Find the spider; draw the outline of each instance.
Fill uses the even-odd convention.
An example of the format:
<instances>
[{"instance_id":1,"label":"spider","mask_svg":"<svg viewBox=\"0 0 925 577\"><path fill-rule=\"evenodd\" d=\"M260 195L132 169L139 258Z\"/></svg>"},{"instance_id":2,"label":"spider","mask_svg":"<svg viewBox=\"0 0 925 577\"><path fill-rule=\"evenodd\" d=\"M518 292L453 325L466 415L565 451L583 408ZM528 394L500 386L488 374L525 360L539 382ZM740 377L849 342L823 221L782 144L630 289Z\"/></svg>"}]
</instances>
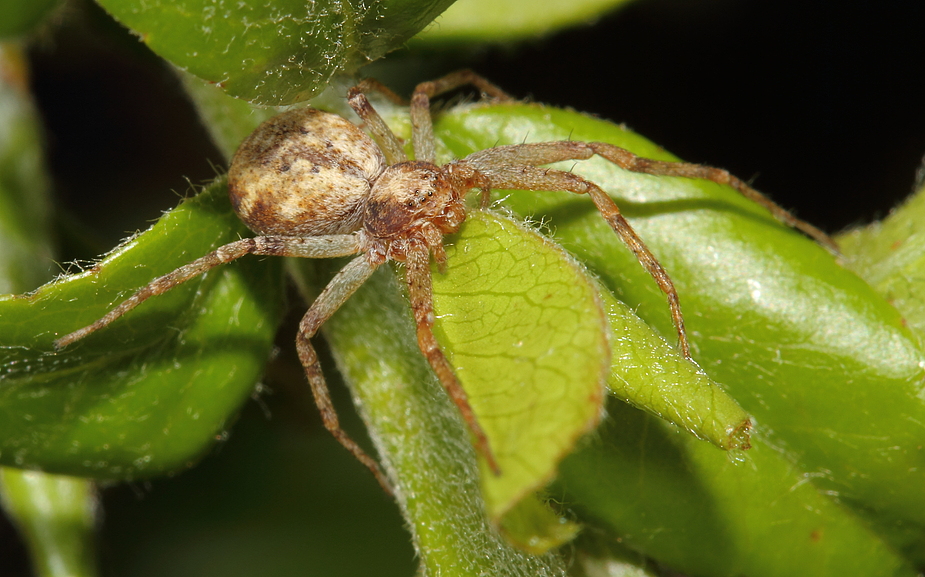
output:
<instances>
[{"instance_id":1,"label":"spider","mask_svg":"<svg viewBox=\"0 0 925 577\"><path fill-rule=\"evenodd\" d=\"M556 190L589 195L600 213L666 295L682 355L691 357L677 292L669 276L602 188L573 173L540 167L555 162L600 156L624 169L654 175L701 178L728 185L769 209L777 218L832 248L832 243L823 232L795 218L725 170L686 163L663 162L642 158L611 144L599 142L559 141L499 146L473 153L462 159L438 166L430 110L430 99L469 84L495 100L511 99L504 91L469 70L462 70L417 86L410 103L414 159L409 161L400 139L390 130L365 95L375 91L400 104L403 100L377 81L368 78L348 91L348 102L362 120L369 134L339 116L308 107L285 112L263 123L242 143L233 158L228 175L229 198L238 216L258 236L233 242L154 280L95 322L56 340L57 350L102 329L146 300L214 268L248 254L311 258L357 256L335 275L302 318L296 340L298 353L326 429L361 462L369 468L386 491L391 492L390 484L378 465L341 428L311 339L329 317L385 262L403 262L419 348L459 410L473 436L474 444L496 475L501 473L486 437L453 370L435 338L430 266L432 258L442 272L446 267L443 236L457 231L467 216L463 197L476 188L481 192L481 207L487 207L492 189Z\"/></svg>"}]
</instances>

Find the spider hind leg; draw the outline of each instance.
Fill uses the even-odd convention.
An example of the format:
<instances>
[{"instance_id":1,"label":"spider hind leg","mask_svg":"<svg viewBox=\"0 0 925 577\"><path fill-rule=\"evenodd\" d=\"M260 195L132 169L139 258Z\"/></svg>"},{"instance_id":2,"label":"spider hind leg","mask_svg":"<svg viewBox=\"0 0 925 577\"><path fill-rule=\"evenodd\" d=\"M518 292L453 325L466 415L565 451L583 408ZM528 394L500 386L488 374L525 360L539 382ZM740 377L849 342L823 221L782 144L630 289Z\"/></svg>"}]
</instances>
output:
<instances>
[{"instance_id":1,"label":"spider hind leg","mask_svg":"<svg viewBox=\"0 0 925 577\"><path fill-rule=\"evenodd\" d=\"M390 482L375 460L366 453L341 427L315 350L310 340L320 328L372 274L379 266L371 263L364 254L354 259L338 272L316 299L301 321L296 339L297 352L312 390L313 396L325 427L351 454L371 471L384 490L389 494L393 494Z\"/></svg>"}]
</instances>

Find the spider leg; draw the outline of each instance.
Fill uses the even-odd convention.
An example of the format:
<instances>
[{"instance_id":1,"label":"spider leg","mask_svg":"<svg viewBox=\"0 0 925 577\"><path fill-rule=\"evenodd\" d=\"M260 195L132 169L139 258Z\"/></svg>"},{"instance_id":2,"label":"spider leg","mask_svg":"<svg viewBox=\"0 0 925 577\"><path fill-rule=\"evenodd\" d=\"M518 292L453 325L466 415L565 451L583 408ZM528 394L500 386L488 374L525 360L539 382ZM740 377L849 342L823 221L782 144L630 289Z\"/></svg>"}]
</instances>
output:
<instances>
[{"instance_id":1,"label":"spider leg","mask_svg":"<svg viewBox=\"0 0 925 577\"><path fill-rule=\"evenodd\" d=\"M375 78L363 78L356 86L351 89L364 94L376 91L398 106L408 106L409 102L390 89Z\"/></svg>"},{"instance_id":2,"label":"spider leg","mask_svg":"<svg viewBox=\"0 0 925 577\"><path fill-rule=\"evenodd\" d=\"M400 104L406 104L403 100L376 80L366 79L347 91L348 102L361 119L384 154L389 165L403 162L408 160L400 140L386 124L380 115L372 106L364 93L373 90L383 93L391 100Z\"/></svg>"},{"instance_id":3,"label":"spider leg","mask_svg":"<svg viewBox=\"0 0 925 577\"><path fill-rule=\"evenodd\" d=\"M239 240L222 246L212 252L152 281L95 322L62 337L54 342L54 348L60 349L107 326L151 297L162 294L178 285L206 272L219 265L230 262L248 254L275 256L291 256L313 258L326 258L354 254L359 252L359 242L355 235L330 235L332 236L299 237L264 236Z\"/></svg>"},{"instance_id":4,"label":"spider leg","mask_svg":"<svg viewBox=\"0 0 925 577\"><path fill-rule=\"evenodd\" d=\"M627 170L653 175L704 179L730 186L747 198L763 206L776 218L785 224L802 232L835 253L839 252L834 240L818 228L793 216L790 212L782 208L767 197L724 169L690 163L658 161L640 157L624 149L607 143L594 142L589 144L596 154Z\"/></svg>"},{"instance_id":5,"label":"spider leg","mask_svg":"<svg viewBox=\"0 0 925 577\"><path fill-rule=\"evenodd\" d=\"M626 170L650 175L702 179L730 186L747 198L763 206L777 219L785 224L802 232L837 255L838 251L836 243L825 233L816 227L795 217L761 193L723 169L690 163L659 161L640 157L622 148L607 143L597 142L560 141L503 146L474 153L464 159L481 171L502 163L536 166L567 160L582 160L598 155Z\"/></svg>"},{"instance_id":6,"label":"spider leg","mask_svg":"<svg viewBox=\"0 0 925 577\"><path fill-rule=\"evenodd\" d=\"M435 80L421 83L417 85L413 94L410 107L410 113L412 124L412 137L414 153L416 160L434 163L436 159L436 148L430 111L430 99L440 94L445 93L465 85L472 85L485 95L497 100L510 100L510 96L491 82L469 70L459 70Z\"/></svg>"},{"instance_id":7,"label":"spider leg","mask_svg":"<svg viewBox=\"0 0 925 577\"><path fill-rule=\"evenodd\" d=\"M337 440L371 471L379 483L387 493L393 494L390 483L378 465L341 427L315 350L310 341L324 323L371 275L378 268L378 264L372 264L365 256L361 255L350 262L331 280L309 309L301 321L296 341L297 350L312 390L316 405L321 415L324 426Z\"/></svg>"},{"instance_id":8,"label":"spider leg","mask_svg":"<svg viewBox=\"0 0 925 577\"><path fill-rule=\"evenodd\" d=\"M476 168L490 179L492 188L531 190L561 190L579 194L588 194L603 217L644 268L652 277L667 298L672 319L677 331L680 351L685 357L690 358L690 349L679 301L679 296L668 274L650 250L621 213L617 205L605 191L595 184L575 174L558 170L528 166L511 166L501 163L487 168ZM460 161L460 166L469 160Z\"/></svg>"},{"instance_id":9,"label":"spider leg","mask_svg":"<svg viewBox=\"0 0 925 577\"><path fill-rule=\"evenodd\" d=\"M468 397L439 345L433 332L434 315L429 250L424 244L408 249L406 256L406 280L409 290L409 296L416 325L418 346L443 385L448 394L457 407L469 429L475 437L476 448L486 459L492 471L498 476L501 472L490 446L488 439L480 425L468 401Z\"/></svg>"}]
</instances>

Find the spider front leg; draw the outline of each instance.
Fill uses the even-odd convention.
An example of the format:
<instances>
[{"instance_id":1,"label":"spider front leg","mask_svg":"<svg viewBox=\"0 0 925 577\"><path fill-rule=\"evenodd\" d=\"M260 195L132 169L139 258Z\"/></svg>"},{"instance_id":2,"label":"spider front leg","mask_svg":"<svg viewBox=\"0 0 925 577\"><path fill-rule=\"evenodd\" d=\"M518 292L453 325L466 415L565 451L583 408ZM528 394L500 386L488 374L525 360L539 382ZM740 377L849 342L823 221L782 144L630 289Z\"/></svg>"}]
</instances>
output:
<instances>
[{"instance_id":1,"label":"spider front leg","mask_svg":"<svg viewBox=\"0 0 925 577\"><path fill-rule=\"evenodd\" d=\"M476 153L453 165L453 172L460 175L475 171L488 180L492 189L549 190L561 190L578 194L588 194L603 217L644 268L653 278L667 298L672 319L677 331L680 351L686 358L690 358L690 347L686 332L678 294L668 274L622 214L616 204L605 191L595 184L569 172L523 165L510 165L505 162L484 162ZM523 151L519 146L498 148L510 148L515 154ZM497 151L498 147L485 152Z\"/></svg>"},{"instance_id":2,"label":"spider front leg","mask_svg":"<svg viewBox=\"0 0 925 577\"><path fill-rule=\"evenodd\" d=\"M450 397L460 412L467 426L475 438L475 445L479 453L484 456L493 473L500 476L501 470L490 447L489 440L481 427L469 402L468 397L439 345L433 332L434 314L429 250L425 244L419 244L408 249L405 256L406 280L409 291L409 297L415 321L418 344L419 348L438 377Z\"/></svg>"},{"instance_id":3,"label":"spider front leg","mask_svg":"<svg viewBox=\"0 0 925 577\"><path fill-rule=\"evenodd\" d=\"M798 219L759 192L722 169L687 163L658 161L640 157L625 149L603 142L556 141L500 146L474 153L455 163L448 165L448 169L466 182L473 180L473 175L481 175L488 180L490 187L532 190L562 190L582 194L589 194L602 215L629 248L667 296L673 321L679 336L679 345L683 354L689 358L689 347L677 293L667 273L621 214L616 204L600 187L571 173L535 167L567 160L585 160L597 155L628 171L661 176L705 179L735 188L739 193L765 207L779 220L811 237L834 253L838 252L837 246L829 236L814 226Z\"/></svg>"},{"instance_id":4,"label":"spider front leg","mask_svg":"<svg viewBox=\"0 0 925 577\"><path fill-rule=\"evenodd\" d=\"M355 235L330 235L332 236L302 237L264 236L239 240L222 246L208 254L150 282L105 315L93 323L57 339L54 343L55 349L61 349L107 326L151 297L161 294L220 265L228 263L248 254L271 256L287 256L311 258L331 258L359 253L359 241Z\"/></svg>"},{"instance_id":5,"label":"spider front leg","mask_svg":"<svg viewBox=\"0 0 925 577\"><path fill-rule=\"evenodd\" d=\"M315 401L325 427L340 443L371 471L384 490L389 494L393 493L390 483L375 461L341 428L317 355L310 340L320 328L371 275L378 267L364 255L356 258L346 265L328 284L312 305L301 321L296 340L297 351L312 390Z\"/></svg>"},{"instance_id":6,"label":"spider front leg","mask_svg":"<svg viewBox=\"0 0 925 577\"><path fill-rule=\"evenodd\" d=\"M597 155L628 171L658 176L675 177L709 180L718 184L730 186L742 195L764 207L779 221L804 233L834 253L838 253L838 246L828 235L816 227L795 217L761 193L724 169L683 162L660 161L641 157L627 150L611 144L602 142L556 141L548 142L501 146L474 153L463 160L480 171L491 171L502 165L519 165L538 166L568 160L585 160Z\"/></svg>"},{"instance_id":7,"label":"spider front leg","mask_svg":"<svg viewBox=\"0 0 925 577\"><path fill-rule=\"evenodd\" d=\"M802 232L835 254L840 252L834 240L821 230L807 222L802 221L758 191L724 169L690 163L661 161L640 157L622 148L607 143L593 142L586 144L591 147L594 153L627 170L651 175L703 179L730 186L742 195L765 208L777 219L785 224Z\"/></svg>"}]
</instances>

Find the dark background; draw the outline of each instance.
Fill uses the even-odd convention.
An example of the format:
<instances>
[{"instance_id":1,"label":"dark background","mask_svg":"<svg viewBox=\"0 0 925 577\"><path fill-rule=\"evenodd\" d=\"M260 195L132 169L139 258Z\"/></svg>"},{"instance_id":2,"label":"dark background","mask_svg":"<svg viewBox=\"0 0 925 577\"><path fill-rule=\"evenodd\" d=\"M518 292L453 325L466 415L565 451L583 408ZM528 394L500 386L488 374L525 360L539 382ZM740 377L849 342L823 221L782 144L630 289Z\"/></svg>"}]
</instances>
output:
<instances>
[{"instance_id":1,"label":"dark background","mask_svg":"<svg viewBox=\"0 0 925 577\"><path fill-rule=\"evenodd\" d=\"M508 57L497 51L474 66L516 94L531 94L536 100L569 106L623 123L687 160L724 167L743 179L754 179L755 186L803 218L832 232L881 216L910 191L925 148L925 117L922 99L925 94L925 56L921 42L925 12L924 2L715 0L647 0L634 3L593 27L570 31Z\"/></svg>"},{"instance_id":2,"label":"dark background","mask_svg":"<svg viewBox=\"0 0 925 577\"><path fill-rule=\"evenodd\" d=\"M627 125L685 159L729 169L805 219L831 232L879 218L911 191L925 147L925 117L920 100L925 92L925 63L921 42L925 3L738 0L640 0L592 26L579 27L540 41L445 56L446 71L461 65L472 67L516 96L587 111ZM89 258L112 247L119 238L147 226L197 183L208 181L223 169L221 156L210 144L171 70L91 3L75 2L68 5L64 27L48 27L30 51L34 91L46 125L55 191L66 210L59 217L62 259ZM27 575L23 551L12 544L12 529L0 521L0 571L5 575Z\"/></svg>"}]
</instances>

